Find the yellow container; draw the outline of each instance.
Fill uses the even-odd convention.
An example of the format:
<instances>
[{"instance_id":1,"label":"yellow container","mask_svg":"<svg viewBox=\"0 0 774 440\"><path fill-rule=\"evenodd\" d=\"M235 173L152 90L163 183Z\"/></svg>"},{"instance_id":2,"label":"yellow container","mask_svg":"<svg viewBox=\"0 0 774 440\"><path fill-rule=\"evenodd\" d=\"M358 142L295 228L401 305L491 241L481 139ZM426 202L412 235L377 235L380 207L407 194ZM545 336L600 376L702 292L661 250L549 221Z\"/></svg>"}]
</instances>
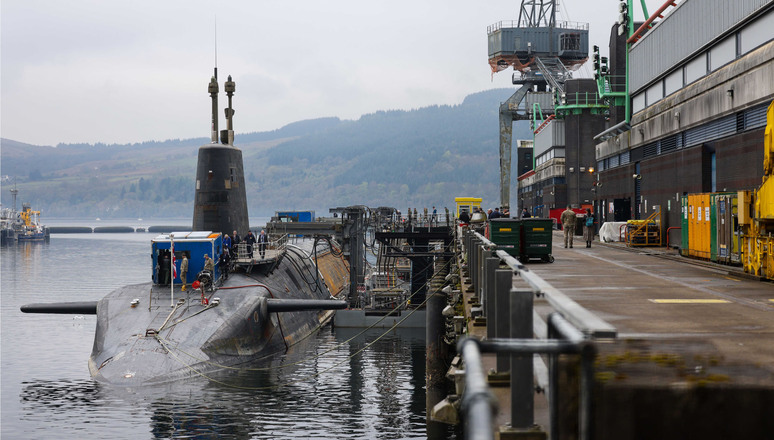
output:
<instances>
[{"instance_id":1,"label":"yellow container","mask_svg":"<svg viewBox=\"0 0 774 440\"><path fill-rule=\"evenodd\" d=\"M688 255L699 258L710 259L711 253L711 232L710 209L710 193L696 194L688 195L689 225L689 250Z\"/></svg>"},{"instance_id":2,"label":"yellow container","mask_svg":"<svg viewBox=\"0 0 774 440\"><path fill-rule=\"evenodd\" d=\"M698 213L701 208L699 204L699 194L688 194L688 255L692 257L698 257L699 240L698 235L699 225L698 221L699 215Z\"/></svg>"},{"instance_id":3,"label":"yellow container","mask_svg":"<svg viewBox=\"0 0 774 440\"><path fill-rule=\"evenodd\" d=\"M710 194L706 193L704 194L700 194L700 207L701 207L699 223L700 231L699 250L699 258L710 259L711 253L711 234L710 207L711 203L710 198Z\"/></svg>"},{"instance_id":4,"label":"yellow container","mask_svg":"<svg viewBox=\"0 0 774 440\"><path fill-rule=\"evenodd\" d=\"M474 208L476 207L480 208L483 198L467 197L455 197L456 209L456 215L458 218L462 211L466 211L470 214L472 214Z\"/></svg>"}]
</instances>

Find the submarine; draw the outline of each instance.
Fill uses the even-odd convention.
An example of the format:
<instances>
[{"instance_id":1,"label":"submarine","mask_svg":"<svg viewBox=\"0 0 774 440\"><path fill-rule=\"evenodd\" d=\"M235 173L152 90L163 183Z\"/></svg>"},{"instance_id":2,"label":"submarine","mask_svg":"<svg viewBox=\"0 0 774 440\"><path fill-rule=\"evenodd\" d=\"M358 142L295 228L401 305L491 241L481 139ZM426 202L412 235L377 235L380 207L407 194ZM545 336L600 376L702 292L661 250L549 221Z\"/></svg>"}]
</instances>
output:
<instances>
[{"instance_id":1,"label":"submarine","mask_svg":"<svg viewBox=\"0 0 774 440\"><path fill-rule=\"evenodd\" d=\"M226 234L246 234L249 226L242 153L234 144L232 99L236 86L230 75L224 85L228 100L226 113L227 130L218 131L218 83L216 68L207 88L212 100L211 143L199 147L192 231L163 234L151 240L149 272L153 281L117 288L98 301L27 304L20 311L27 313L96 314L95 338L88 365L92 378L99 382L128 387L158 384L250 365L277 357L328 323L337 309L344 309L348 302L338 299L344 295L349 275L348 263L329 241L306 239L292 241L285 235L270 236L267 245L261 246L242 242L229 248ZM181 264L185 258L188 268L184 280Z\"/></svg>"}]
</instances>

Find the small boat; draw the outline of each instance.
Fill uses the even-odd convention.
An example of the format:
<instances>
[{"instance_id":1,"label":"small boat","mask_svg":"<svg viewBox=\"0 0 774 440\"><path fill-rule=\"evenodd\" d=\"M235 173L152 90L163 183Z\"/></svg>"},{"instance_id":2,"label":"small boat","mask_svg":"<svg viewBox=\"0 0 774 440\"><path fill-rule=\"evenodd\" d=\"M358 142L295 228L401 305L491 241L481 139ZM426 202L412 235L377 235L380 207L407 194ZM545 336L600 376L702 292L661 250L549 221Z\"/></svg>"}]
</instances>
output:
<instances>
[{"instance_id":1,"label":"small boat","mask_svg":"<svg viewBox=\"0 0 774 440\"><path fill-rule=\"evenodd\" d=\"M10 190L13 196L13 208L5 208L0 211L0 241L4 244L13 244L19 242L40 242L49 240L50 236L48 228L40 223L40 211L33 211L29 203L23 203L21 212L16 210L16 198L19 190L15 187Z\"/></svg>"}]
</instances>

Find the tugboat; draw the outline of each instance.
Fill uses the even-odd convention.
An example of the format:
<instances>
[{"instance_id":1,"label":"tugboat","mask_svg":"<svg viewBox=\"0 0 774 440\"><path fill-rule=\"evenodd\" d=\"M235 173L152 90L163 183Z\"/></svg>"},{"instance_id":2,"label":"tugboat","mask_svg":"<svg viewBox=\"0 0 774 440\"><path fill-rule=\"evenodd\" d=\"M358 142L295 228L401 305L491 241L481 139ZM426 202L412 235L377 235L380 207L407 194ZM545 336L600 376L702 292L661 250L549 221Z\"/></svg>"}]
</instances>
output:
<instances>
[{"instance_id":1,"label":"tugboat","mask_svg":"<svg viewBox=\"0 0 774 440\"><path fill-rule=\"evenodd\" d=\"M20 310L29 313L56 313L97 314L94 346L88 363L91 375L97 381L128 387L149 385L208 374L229 368L244 366L274 358L322 327L332 319L334 310L346 307L346 301L335 299L345 291L348 270L346 262L312 240L289 244L286 236L271 236L263 246L244 241L230 247L223 244L227 234L247 234L248 219L241 149L234 147L232 96L236 85L229 77L225 87L229 102L226 114L228 129L222 131L218 142L217 68L208 86L212 101L212 142L199 148L192 232L162 234L151 241L151 282L119 288L98 301L87 302L25 305Z\"/></svg>"},{"instance_id":2,"label":"tugboat","mask_svg":"<svg viewBox=\"0 0 774 440\"><path fill-rule=\"evenodd\" d=\"M15 186L10 191L13 197L13 208L3 208L0 212L0 243L4 244L13 244L19 242L41 242L50 240L49 229L40 223L40 211L32 211L30 203L23 203L21 212L16 210L16 201L18 190Z\"/></svg>"}]
</instances>

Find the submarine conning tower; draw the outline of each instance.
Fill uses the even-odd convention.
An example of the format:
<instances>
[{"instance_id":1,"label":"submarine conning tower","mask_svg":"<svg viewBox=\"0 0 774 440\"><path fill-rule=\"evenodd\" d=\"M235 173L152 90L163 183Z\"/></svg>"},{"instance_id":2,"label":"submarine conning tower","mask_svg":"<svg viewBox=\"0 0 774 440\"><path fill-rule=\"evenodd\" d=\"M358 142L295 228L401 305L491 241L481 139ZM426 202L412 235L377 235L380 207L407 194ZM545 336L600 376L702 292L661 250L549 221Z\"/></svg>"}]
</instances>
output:
<instances>
[{"instance_id":1,"label":"submarine conning tower","mask_svg":"<svg viewBox=\"0 0 774 440\"><path fill-rule=\"evenodd\" d=\"M218 96L217 67L208 88L212 101L212 114L211 143L200 147L198 155L193 220L192 230L213 231L231 235L235 229L241 237L247 232L249 225L245 185L242 151L234 146L232 97L235 91L235 85L230 76L224 86L228 99L228 106L225 110L227 129L220 132L220 141L218 137Z\"/></svg>"}]
</instances>

